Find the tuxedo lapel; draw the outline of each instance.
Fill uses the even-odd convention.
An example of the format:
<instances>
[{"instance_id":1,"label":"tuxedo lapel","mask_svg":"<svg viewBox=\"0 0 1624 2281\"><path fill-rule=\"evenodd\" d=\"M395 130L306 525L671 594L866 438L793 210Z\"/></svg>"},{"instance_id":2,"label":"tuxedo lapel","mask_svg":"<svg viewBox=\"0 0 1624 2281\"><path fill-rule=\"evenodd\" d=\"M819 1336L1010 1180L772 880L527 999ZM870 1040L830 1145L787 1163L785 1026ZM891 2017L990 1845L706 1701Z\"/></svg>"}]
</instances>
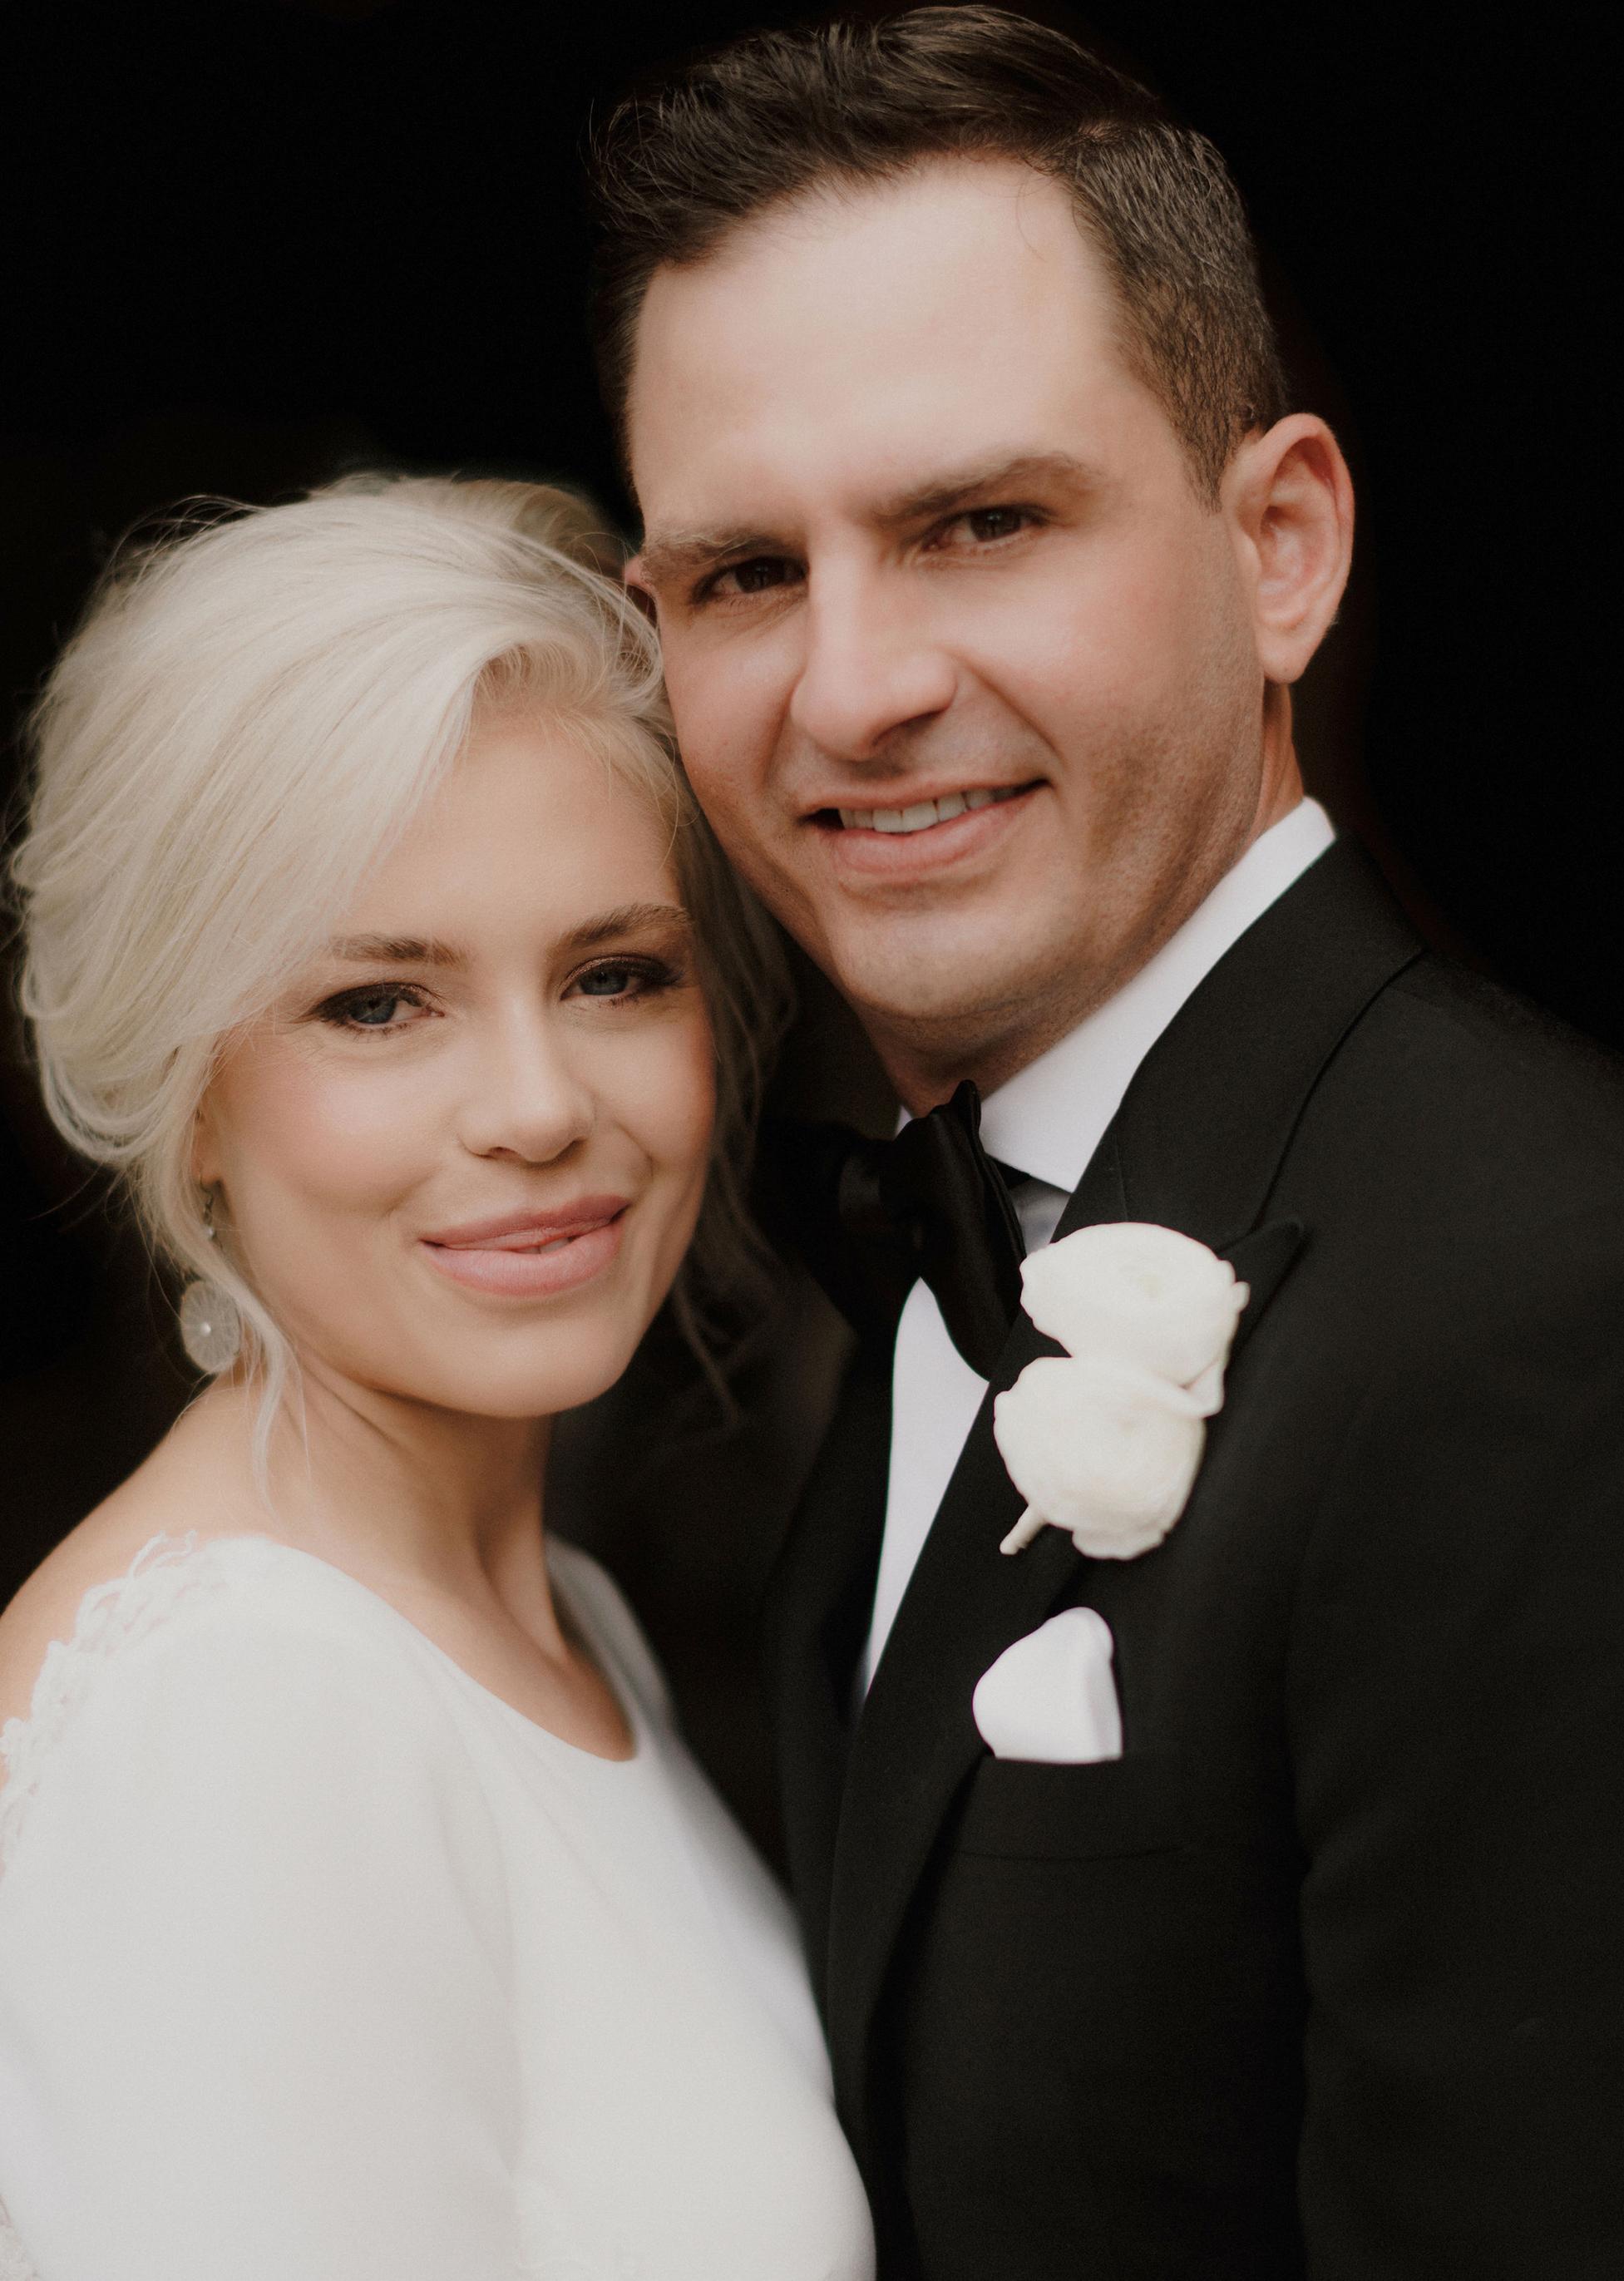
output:
<instances>
[{"instance_id":1,"label":"tuxedo lapel","mask_svg":"<svg viewBox=\"0 0 1624 2281\"><path fill-rule=\"evenodd\" d=\"M1255 924L1205 980L1148 1055L1056 1229L1056 1240L1083 1226L1132 1218L1172 1226L1229 1255L1256 1287L1248 1330L1289 1266L1303 1232L1295 1222L1257 1228L1282 1156L1317 1077L1365 1005L1421 949L1357 843L1341 841ZM1024 1506L993 1441L991 1401L1037 1356L1061 1352L1022 1314L1011 1333L904 1597L858 1727L840 1807L830 1908L826 2012L842 2115L862 2159L872 2157L868 2078L870 2035L897 1937L942 1823L984 1748L971 1713L974 1684L1000 1652L1043 1620L1083 1565L1068 1535L1048 1528L1017 1558L997 1550Z\"/></svg>"}]
</instances>

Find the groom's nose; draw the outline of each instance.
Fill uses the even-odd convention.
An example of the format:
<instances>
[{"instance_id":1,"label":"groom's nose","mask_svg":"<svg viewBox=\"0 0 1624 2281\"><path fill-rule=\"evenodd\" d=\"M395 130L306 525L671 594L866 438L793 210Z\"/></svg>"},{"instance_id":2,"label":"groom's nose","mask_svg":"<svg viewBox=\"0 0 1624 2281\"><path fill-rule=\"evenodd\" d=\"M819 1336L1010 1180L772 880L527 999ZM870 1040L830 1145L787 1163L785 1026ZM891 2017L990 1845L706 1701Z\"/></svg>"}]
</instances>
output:
<instances>
[{"instance_id":1,"label":"groom's nose","mask_svg":"<svg viewBox=\"0 0 1624 2281\"><path fill-rule=\"evenodd\" d=\"M844 563L821 575L814 565L804 616L807 646L789 710L793 725L822 752L856 762L879 758L895 731L944 712L953 700L959 677L952 658L932 638L924 599L909 591L906 581Z\"/></svg>"}]
</instances>

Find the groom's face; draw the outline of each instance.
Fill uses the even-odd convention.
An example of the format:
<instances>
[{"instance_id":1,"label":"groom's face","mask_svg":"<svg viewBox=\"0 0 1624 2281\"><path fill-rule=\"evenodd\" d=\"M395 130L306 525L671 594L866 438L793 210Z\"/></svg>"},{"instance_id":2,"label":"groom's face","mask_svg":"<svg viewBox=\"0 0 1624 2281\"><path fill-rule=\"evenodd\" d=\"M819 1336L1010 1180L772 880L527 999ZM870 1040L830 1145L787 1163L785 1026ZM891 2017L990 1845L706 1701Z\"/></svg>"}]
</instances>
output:
<instances>
[{"instance_id":1,"label":"groom's face","mask_svg":"<svg viewBox=\"0 0 1624 2281\"><path fill-rule=\"evenodd\" d=\"M1113 290L1061 189L1017 165L956 162L878 188L816 197L742 230L706 263L656 274L640 321L630 411L630 452L647 538L630 577L655 599L683 754L698 794L735 863L858 1009L906 1094L932 1088L931 1069L1007 1075L1115 989L1186 916L1243 847L1258 814L1263 680L1226 516L1201 500L1166 414L1123 354Z\"/></svg>"}]
</instances>

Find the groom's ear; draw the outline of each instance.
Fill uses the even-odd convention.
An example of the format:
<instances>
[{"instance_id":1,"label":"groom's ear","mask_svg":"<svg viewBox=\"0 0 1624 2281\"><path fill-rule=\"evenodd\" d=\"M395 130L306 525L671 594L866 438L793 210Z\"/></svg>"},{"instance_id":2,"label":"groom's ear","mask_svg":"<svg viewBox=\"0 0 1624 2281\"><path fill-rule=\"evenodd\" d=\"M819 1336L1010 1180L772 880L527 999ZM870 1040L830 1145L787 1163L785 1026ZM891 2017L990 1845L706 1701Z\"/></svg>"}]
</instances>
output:
<instances>
[{"instance_id":1,"label":"groom's ear","mask_svg":"<svg viewBox=\"0 0 1624 2281\"><path fill-rule=\"evenodd\" d=\"M657 619L653 593L644 578L644 557L641 549L624 563L622 574L623 581L630 598L652 623Z\"/></svg>"},{"instance_id":2,"label":"groom's ear","mask_svg":"<svg viewBox=\"0 0 1624 2281\"><path fill-rule=\"evenodd\" d=\"M1266 680L1288 685L1300 677L1335 617L1350 568L1354 517L1353 490L1345 460L1330 427L1316 415L1298 413L1244 440L1225 473L1219 498L1242 577L1249 587L1257 653Z\"/></svg>"}]
</instances>

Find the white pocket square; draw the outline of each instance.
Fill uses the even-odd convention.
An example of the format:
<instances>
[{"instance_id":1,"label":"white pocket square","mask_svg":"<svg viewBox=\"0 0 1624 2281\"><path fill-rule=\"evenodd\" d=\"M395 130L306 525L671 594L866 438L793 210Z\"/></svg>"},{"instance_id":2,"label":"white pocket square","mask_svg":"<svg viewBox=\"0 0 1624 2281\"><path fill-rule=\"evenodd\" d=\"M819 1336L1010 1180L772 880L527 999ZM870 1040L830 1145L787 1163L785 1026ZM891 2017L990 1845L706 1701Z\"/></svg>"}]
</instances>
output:
<instances>
[{"instance_id":1,"label":"white pocket square","mask_svg":"<svg viewBox=\"0 0 1624 2281\"><path fill-rule=\"evenodd\" d=\"M1079 1765L1122 1757L1122 1720L1112 1673L1114 1642L1109 1627L1094 1609L1074 1606L1048 1620L1034 1632L1013 1643L984 1674L972 1694L972 1713L979 1732L997 1759Z\"/></svg>"}]
</instances>

